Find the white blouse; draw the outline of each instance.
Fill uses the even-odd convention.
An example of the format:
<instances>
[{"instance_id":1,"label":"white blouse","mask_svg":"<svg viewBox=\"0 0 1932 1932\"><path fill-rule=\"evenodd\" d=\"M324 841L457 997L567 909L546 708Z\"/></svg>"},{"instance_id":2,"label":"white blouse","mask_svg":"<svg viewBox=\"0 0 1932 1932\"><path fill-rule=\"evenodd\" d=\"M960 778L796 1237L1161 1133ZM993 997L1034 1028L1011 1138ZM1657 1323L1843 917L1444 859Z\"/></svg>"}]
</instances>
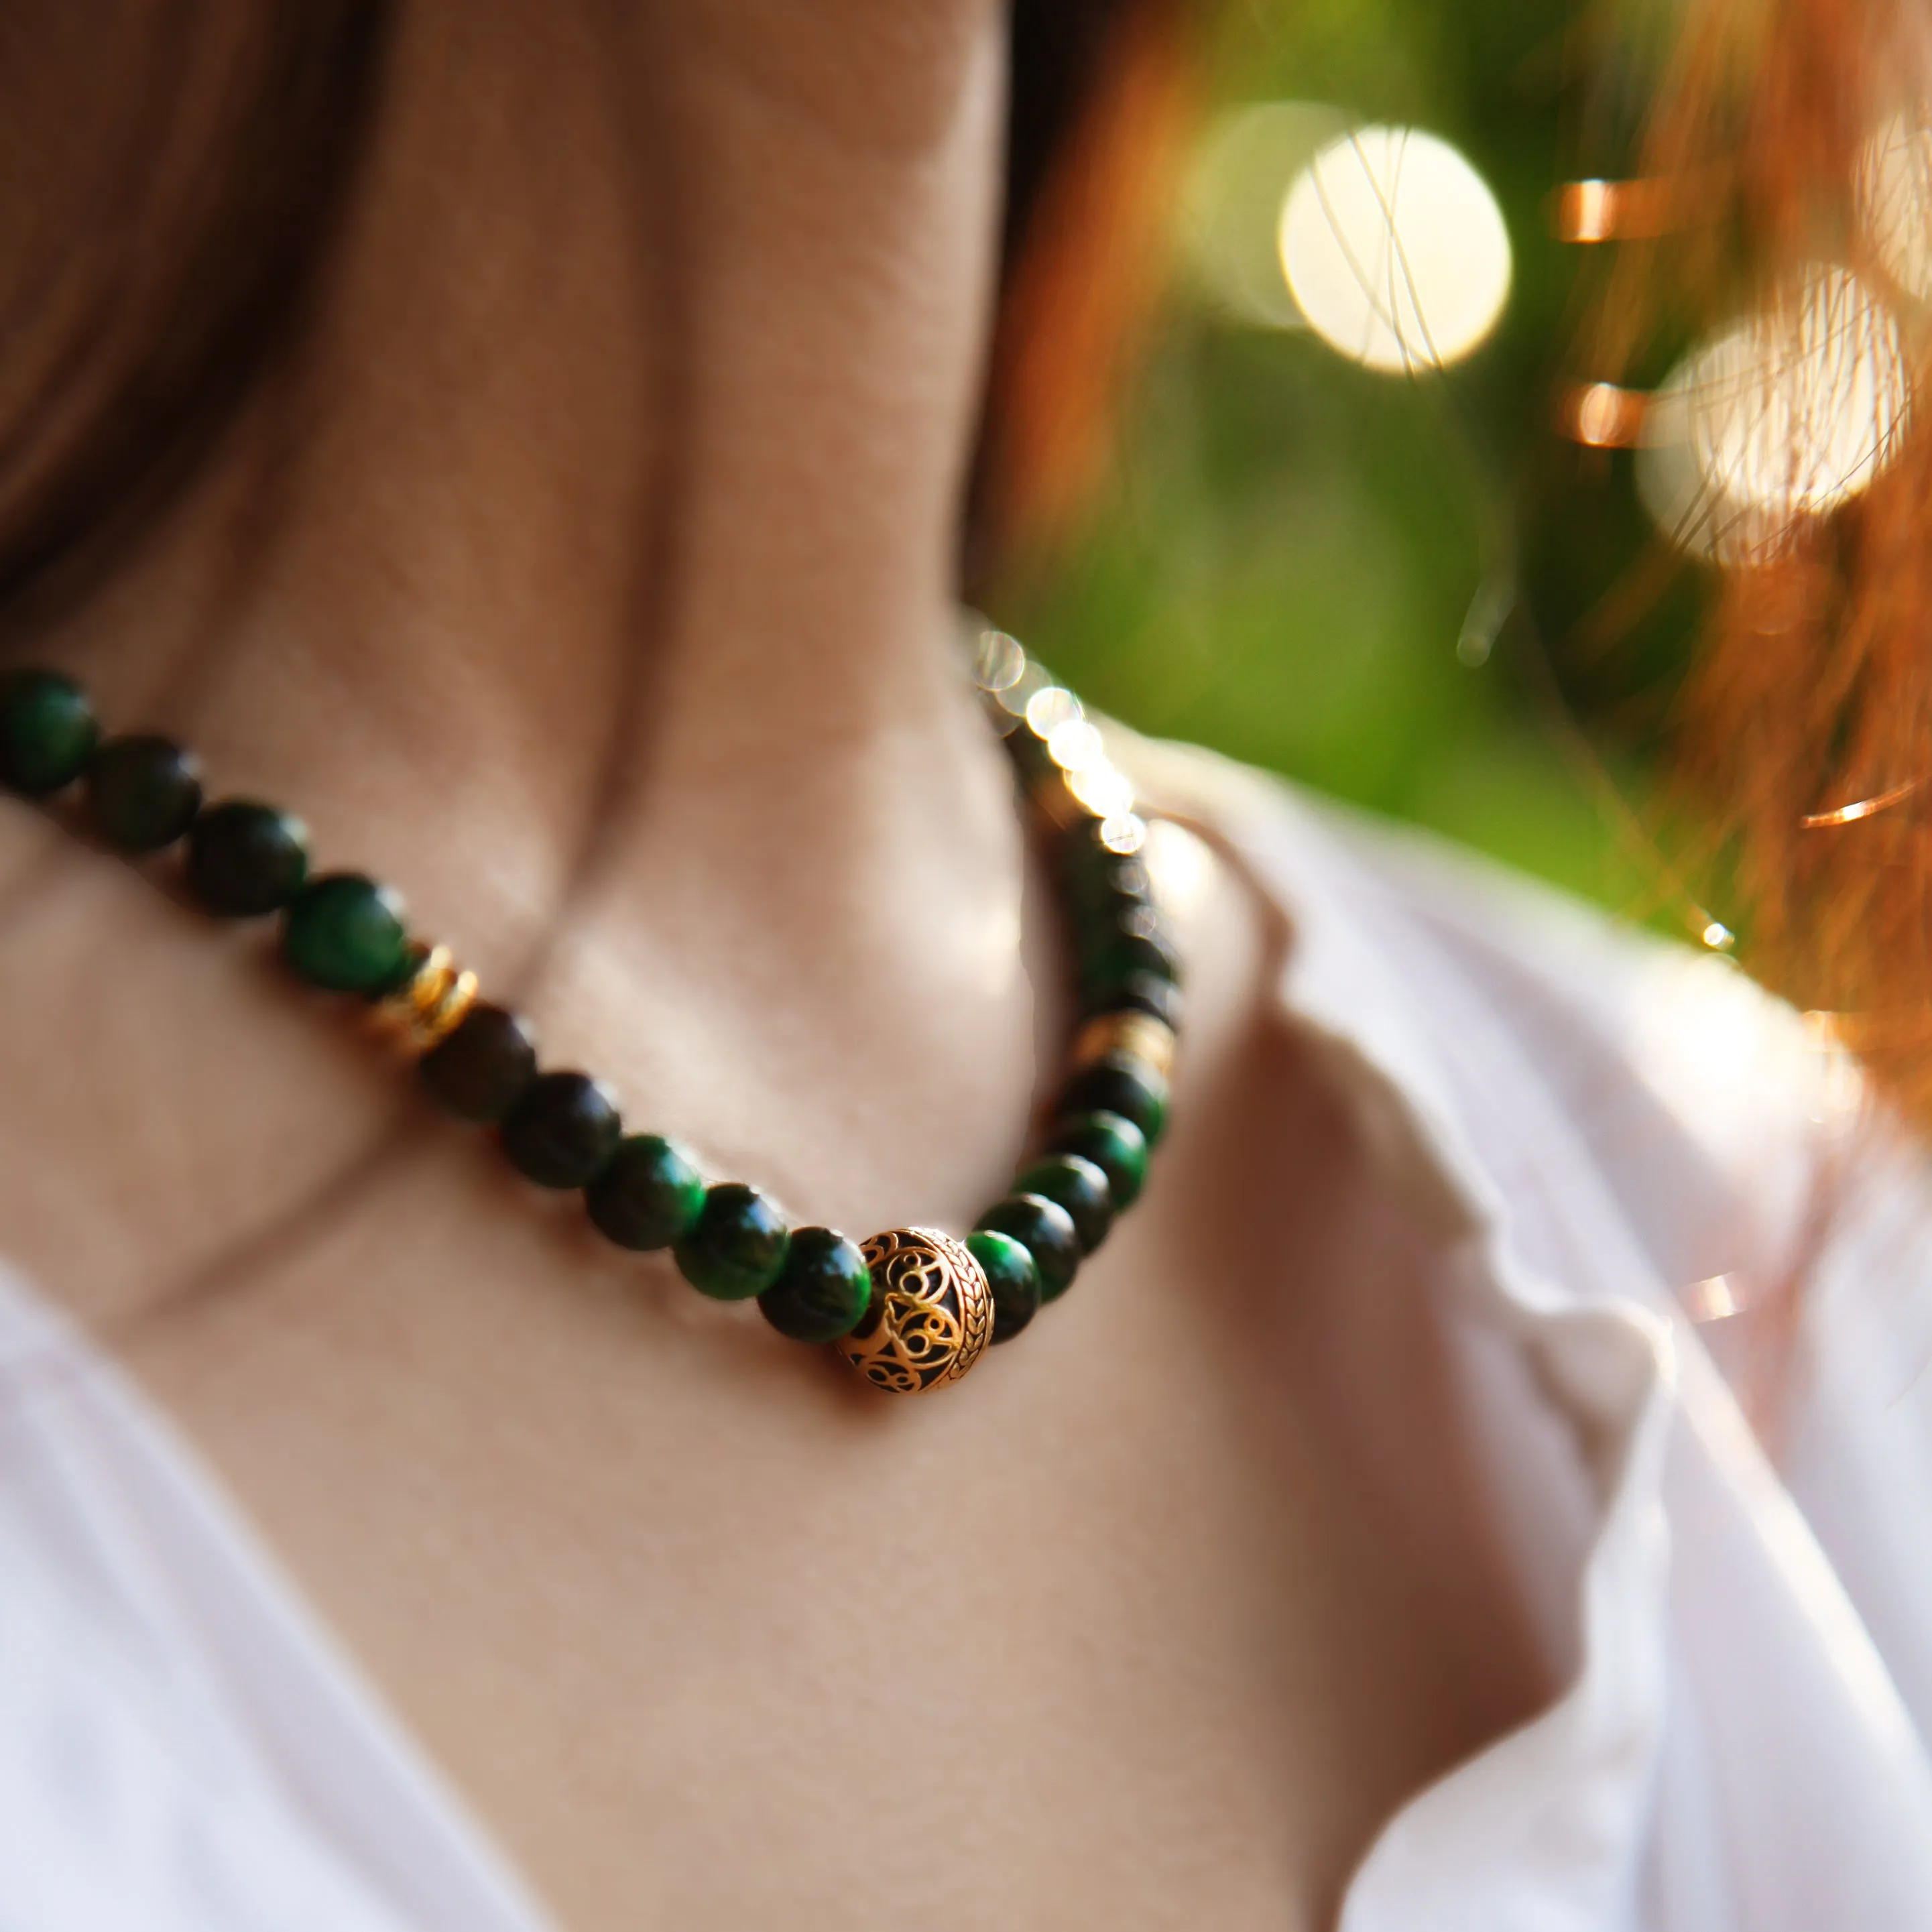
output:
<instances>
[{"instance_id":1,"label":"white blouse","mask_svg":"<svg viewBox=\"0 0 1932 1932\"><path fill-rule=\"evenodd\" d=\"M1932 1912L1932 1175L1918 1150L1870 1123L1854 1069L1724 962L1653 943L1464 856L1360 821L1202 754L1142 746L1128 761L1162 806L1205 830L1292 925L1281 1000L1292 1023L1326 1038L1343 1076L1394 1100L1479 1234L1426 1309L1457 1366L1523 1601L1576 1672L1556 1703L1416 1796L1385 1824L1347 1890L1342 1932L1926 1932ZM544 1916L184 1445L119 1372L10 1277L0 1280L0 1932L540 1932ZM1802 1326L1773 1466L1714 1359L1793 1272L1803 1275Z\"/></svg>"}]
</instances>

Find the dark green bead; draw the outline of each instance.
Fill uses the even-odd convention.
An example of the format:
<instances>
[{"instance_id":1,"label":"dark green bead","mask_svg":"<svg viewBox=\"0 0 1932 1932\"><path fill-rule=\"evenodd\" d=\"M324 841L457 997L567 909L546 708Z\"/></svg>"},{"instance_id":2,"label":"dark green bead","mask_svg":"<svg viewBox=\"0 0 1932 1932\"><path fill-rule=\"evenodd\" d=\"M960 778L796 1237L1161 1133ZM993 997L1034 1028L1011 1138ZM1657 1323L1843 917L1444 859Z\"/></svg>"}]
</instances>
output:
<instances>
[{"instance_id":1,"label":"dark green bead","mask_svg":"<svg viewBox=\"0 0 1932 1932\"><path fill-rule=\"evenodd\" d=\"M1104 1172L1092 1162L1076 1154L1054 1153L1030 1164L1016 1178L1015 1192L1036 1194L1057 1202L1072 1217L1083 1255L1092 1253L1103 1242L1114 1218L1115 1204Z\"/></svg>"},{"instance_id":2,"label":"dark green bead","mask_svg":"<svg viewBox=\"0 0 1932 1932\"><path fill-rule=\"evenodd\" d=\"M1185 1004L1184 996L1172 980L1148 972L1130 972L1115 984L1093 988L1083 1007L1087 1014L1128 1010L1142 1011L1162 1021L1177 1034L1180 1030Z\"/></svg>"},{"instance_id":3,"label":"dark green bead","mask_svg":"<svg viewBox=\"0 0 1932 1932\"><path fill-rule=\"evenodd\" d=\"M1149 1154L1144 1136L1130 1120L1111 1112L1096 1112L1073 1116L1060 1121L1048 1142L1048 1150L1078 1155L1099 1168L1104 1173L1116 1207L1122 1210L1132 1205L1144 1186Z\"/></svg>"},{"instance_id":4,"label":"dark green bead","mask_svg":"<svg viewBox=\"0 0 1932 1932\"><path fill-rule=\"evenodd\" d=\"M267 805L249 800L231 800L203 809L188 832L186 872L190 889L209 911L229 917L260 916L280 910L292 900L307 879L308 861L307 829L298 819Z\"/></svg>"},{"instance_id":5,"label":"dark green bead","mask_svg":"<svg viewBox=\"0 0 1932 1932\"><path fill-rule=\"evenodd\" d=\"M1029 1250L1038 1270L1042 1304L1056 1300L1072 1284L1081 1260L1081 1248L1074 1223L1064 1207L1042 1196L1022 1192L1007 1196L980 1216L975 1231L989 1230L1008 1235Z\"/></svg>"},{"instance_id":6,"label":"dark green bead","mask_svg":"<svg viewBox=\"0 0 1932 1932\"><path fill-rule=\"evenodd\" d=\"M199 764L193 754L166 738L146 734L110 739L96 749L86 771L88 808L95 826L106 842L126 852L148 853L167 847L187 832L200 808L202 793Z\"/></svg>"},{"instance_id":7,"label":"dark green bead","mask_svg":"<svg viewBox=\"0 0 1932 1932\"><path fill-rule=\"evenodd\" d=\"M1180 958L1166 923L1151 906L1139 905L1113 910L1082 926L1079 936L1081 984L1095 991L1118 986L1132 975L1144 974L1176 982L1180 976Z\"/></svg>"},{"instance_id":8,"label":"dark green bead","mask_svg":"<svg viewBox=\"0 0 1932 1932\"><path fill-rule=\"evenodd\" d=\"M0 784L25 795L40 797L58 790L80 776L98 742L100 731L91 704L80 686L57 672L20 668L0 676Z\"/></svg>"},{"instance_id":9,"label":"dark green bead","mask_svg":"<svg viewBox=\"0 0 1932 1932\"><path fill-rule=\"evenodd\" d=\"M1063 866L1070 894L1077 908L1092 909L1112 897L1144 902L1151 898L1151 880L1143 861L1137 856L1119 853L1100 842L1098 821L1084 818L1067 831L1063 849Z\"/></svg>"},{"instance_id":10,"label":"dark green bead","mask_svg":"<svg viewBox=\"0 0 1932 1932\"><path fill-rule=\"evenodd\" d=\"M423 1056L418 1065L424 1086L442 1105L464 1119L482 1124L502 1120L537 1078L536 1045L526 1026L518 1016L493 1004L474 1004L452 1033Z\"/></svg>"},{"instance_id":11,"label":"dark green bead","mask_svg":"<svg viewBox=\"0 0 1932 1932\"><path fill-rule=\"evenodd\" d=\"M759 1294L775 1284L784 1268L789 1244L786 1224L772 1204L754 1189L742 1184L726 1183L710 1188L696 1224L674 1247L675 1258L686 1280L701 1292L719 1300L740 1300Z\"/></svg>"},{"instance_id":12,"label":"dark green bead","mask_svg":"<svg viewBox=\"0 0 1932 1932\"><path fill-rule=\"evenodd\" d=\"M996 1345L1012 1339L1029 1324L1041 1304L1041 1280L1030 1250L1012 1236L988 1228L970 1233L965 1242L987 1278L994 1309L992 1343Z\"/></svg>"},{"instance_id":13,"label":"dark green bead","mask_svg":"<svg viewBox=\"0 0 1932 1932\"><path fill-rule=\"evenodd\" d=\"M1116 1052L1074 1074L1061 1095L1061 1112L1069 1114L1108 1111L1126 1118L1138 1128L1150 1149L1159 1141L1165 1125L1169 1095L1168 1080L1150 1065L1130 1054Z\"/></svg>"},{"instance_id":14,"label":"dark green bead","mask_svg":"<svg viewBox=\"0 0 1932 1932\"><path fill-rule=\"evenodd\" d=\"M1145 898L1111 898L1094 906L1076 906L1073 911L1076 927L1090 950L1103 944L1119 933L1163 934L1166 922L1158 908Z\"/></svg>"},{"instance_id":15,"label":"dark green bead","mask_svg":"<svg viewBox=\"0 0 1932 1932\"><path fill-rule=\"evenodd\" d=\"M1024 784L1031 789L1060 777L1060 769L1051 757L1046 742L1022 719L1006 737L1007 750Z\"/></svg>"},{"instance_id":16,"label":"dark green bead","mask_svg":"<svg viewBox=\"0 0 1932 1932\"><path fill-rule=\"evenodd\" d=\"M284 956L299 976L325 990L377 997L406 979L414 964L400 900L392 891L361 874L338 873L325 875L304 886L285 910L282 942Z\"/></svg>"},{"instance_id":17,"label":"dark green bead","mask_svg":"<svg viewBox=\"0 0 1932 1932\"><path fill-rule=\"evenodd\" d=\"M559 1190L586 1186L602 1173L614 1156L622 1138L621 1116L614 1096L604 1084L578 1071L556 1071L538 1076L503 1120L500 1133L506 1154L521 1173L541 1186Z\"/></svg>"},{"instance_id":18,"label":"dark green bead","mask_svg":"<svg viewBox=\"0 0 1932 1932\"><path fill-rule=\"evenodd\" d=\"M1092 917L1151 903L1154 896L1150 878L1141 860L1107 853L1096 847L1090 847L1090 853L1069 866L1067 882L1071 902L1078 916Z\"/></svg>"},{"instance_id":19,"label":"dark green bead","mask_svg":"<svg viewBox=\"0 0 1932 1932\"><path fill-rule=\"evenodd\" d=\"M654 1134L629 1136L622 1142L608 1166L586 1191L586 1204L592 1222L614 1243L633 1250L649 1251L671 1246L691 1232L704 1206L706 1192L704 1179L688 1156L676 1144Z\"/></svg>"},{"instance_id":20,"label":"dark green bead","mask_svg":"<svg viewBox=\"0 0 1932 1932\"><path fill-rule=\"evenodd\" d=\"M850 1332L864 1316L872 1298L871 1274L859 1246L846 1237L824 1227L807 1226L792 1232L784 1268L776 1282L758 1297L760 1311L775 1329L790 1339L808 1343L827 1343Z\"/></svg>"}]
</instances>

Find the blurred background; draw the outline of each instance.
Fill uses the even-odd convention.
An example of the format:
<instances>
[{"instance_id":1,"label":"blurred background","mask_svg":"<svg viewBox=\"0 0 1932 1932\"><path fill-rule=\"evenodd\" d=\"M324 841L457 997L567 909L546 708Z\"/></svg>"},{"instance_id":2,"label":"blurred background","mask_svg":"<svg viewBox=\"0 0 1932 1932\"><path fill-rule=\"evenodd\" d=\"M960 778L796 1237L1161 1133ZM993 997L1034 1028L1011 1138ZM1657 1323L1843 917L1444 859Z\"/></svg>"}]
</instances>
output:
<instances>
[{"instance_id":1,"label":"blurred background","mask_svg":"<svg viewBox=\"0 0 1932 1932\"><path fill-rule=\"evenodd\" d=\"M1796 301L1714 334L1664 310L1593 367L1610 257L1685 223L1636 176L1670 42L1640 8L1592 15L1532 0L1298 0L1300 4L1142 10L1138 31L1112 35L1112 70L1010 248L1009 336L1027 345L995 366L1006 437L981 464L999 528L968 575L980 604L1098 706L1145 731L1190 739L1462 842L1662 929L1728 951L1734 924L1722 835L1671 772L1670 750L1688 667L1721 569L1773 524L1816 520L1882 468L1904 418L1904 364L1892 314L1848 272L1804 283ZM1924 164L1911 130L1890 132L1905 176Z\"/></svg>"}]
</instances>

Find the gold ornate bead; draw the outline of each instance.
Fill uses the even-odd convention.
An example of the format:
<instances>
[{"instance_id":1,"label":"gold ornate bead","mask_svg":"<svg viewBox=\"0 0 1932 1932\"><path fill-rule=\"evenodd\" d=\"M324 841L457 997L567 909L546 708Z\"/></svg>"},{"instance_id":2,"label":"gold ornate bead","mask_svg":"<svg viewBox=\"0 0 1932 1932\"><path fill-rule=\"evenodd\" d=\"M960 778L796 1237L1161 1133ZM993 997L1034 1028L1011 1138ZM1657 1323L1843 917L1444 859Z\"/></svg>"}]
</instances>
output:
<instances>
[{"instance_id":1,"label":"gold ornate bead","mask_svg":"<svg viewBox=\"0 0 1932 1932\"><path fill-rule=\"evenodd\" d=\"M984 1271L963 1241L940 1230L914 1227L877 1233L861 1246L873 1282L871 1305L858 1327L835 1344L860 1373L878 1388L894 1393L919 1394L958 1380L972 1366L990 1341L993 1323L992 1298Z\"/></svg>"},{"instance_id":2,"label":"gold ornate bead","mask_svg":"<svg viewBox=\"0 0 1932 1932\"><path fill-rule=\"evenodd\" d=\"M1165 1078L1172 1074L1177 1036L1172 1028L1152 1015L1132 1010L1100 1014L1085 1023L1076 1036L1071 1062L1076 1070L1090 1066L1114 1052L1128 1053L1154 1066Z\"/></svg>"},{"instance_id":3,"label":"gold ornate bead","mask_svg":"<svg viewBox=\"0 0 1932 1932\"><path fill-rule=\"evenodd\" d=\"M475 1004L478 984L475 973L457 968L448 947L437 944L422 954L409 980L379 1002L376 1011L377 1023L417 1053L427 1053L452 1033Z\"/></svg>"}]
</instances>

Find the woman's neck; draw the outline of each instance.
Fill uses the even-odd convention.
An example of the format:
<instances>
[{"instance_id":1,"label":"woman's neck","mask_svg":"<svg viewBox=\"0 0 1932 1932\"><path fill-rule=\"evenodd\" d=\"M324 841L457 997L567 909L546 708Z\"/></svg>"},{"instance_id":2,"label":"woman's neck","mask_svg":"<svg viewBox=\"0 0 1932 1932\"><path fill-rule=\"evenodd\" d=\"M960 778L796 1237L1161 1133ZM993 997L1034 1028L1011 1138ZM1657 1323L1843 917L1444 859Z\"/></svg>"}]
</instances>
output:
<instances>
[{"instance_id":1,"label":"woman's neck","mask_svg":"<svg viewBox=\"0 0 1932 1932\"><path fill-rule=\"evenodd\" d=\"M192 730L220 782L286 796L310 817L324 853L408 884L423 912L505 964L546 927L584 856L716 903L739 879L770 916L770 853L794 866L879 860L880 785L928 818L982 801L977 732L946 649L954 524L977 382L992 233L1000 81L997 13L962 3L910 30L878 7L866 63L817 69L854 38L779 0L736 0L728 8L423 8L407 17L360 207L320 334L298 377L254 415L168 541L91 614L73 644L118 713L134 708ZM488 850L487 868L460 862L451 842Z\"/></svg>"},{"instance_id":2,"label":"woman's neck","mask_svg":"<svg viewBox=\"0 0 1932 1932\"><path fill-rule=\"evenodd\" d=\"M551 1062L588 1064L724 1168L770 1182L803 1219L969 1214L1018 1150L1041 1014L1018 948L1022 851L1005 771L951 651L951 557L990 290L1001 84L999 13L982 0L906 10L886 0L820 13L783 0L622 10L489 2L410 14L366 181L322 326L297 376L250 418L167 536L56 645L96 685L110 721L178 729L202 748L214 788L282 802L308 820L320 865L365 868L404 890L416 920L533 1014ZM139 1042L99 1036L117 1078L235 1127L234 1143L191 1186L226 1202L267 1136L244 1130L271 1060L209 1060L149 1022ZM387 1084L323 1097L316 1048L290 1041L276 1094L285 1142L347 1160L394 1102ZM142 1275L157 1258L134 1178L118 1196ZM200 982L184 956L142 989L158 1012ZM220 1244L190 1216L170 1262ZM290 1202L307 1198L285 1164L262 1184ZM74 1121L74 1160L113 1159ZM44 1122L36 1156L58 1169L60 1136ZM274 1022L267 1010L235 1020L258 1045Z\"/></svg>"}]
</instances>

